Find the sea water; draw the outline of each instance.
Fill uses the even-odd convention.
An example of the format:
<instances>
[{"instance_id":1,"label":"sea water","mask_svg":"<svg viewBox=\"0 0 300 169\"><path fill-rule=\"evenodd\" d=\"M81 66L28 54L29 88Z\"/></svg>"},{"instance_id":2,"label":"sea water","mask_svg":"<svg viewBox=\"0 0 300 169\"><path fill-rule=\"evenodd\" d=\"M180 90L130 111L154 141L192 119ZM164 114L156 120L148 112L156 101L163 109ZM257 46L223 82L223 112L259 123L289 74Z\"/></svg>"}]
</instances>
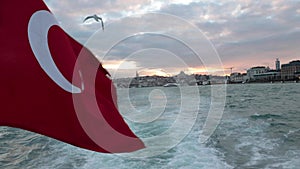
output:
<instances>
[{"instance_id":1,"label":"sea water","mask_svg":"<svg viewBox=\"0 0 300 169\"><path fill-rule=\"evenodd\" d=\"M204 143L199 143L199 137L211 105L211 86L177 87L170 87L118 89L118 105L121 113L133 131L142 139L146 139L165 134L168 129L172 128L178 116L183 113L188 116L194 113L194 109L183 109L191 112L182 112L182 99L189 99L181 97L182 91L189 92L190 97L200 97L199 105L196 111L196 116L176 124L178 129L168 135L166 145L176 143L165 150L155 149L155 145L160 145L164 140L155 140L149 144L154 148L147 157L131 157L113 154L102 154L78 148L41 135L19 129L4 127L0 127L0 168L75 168L134 169L180 168L184 169L219 168L299 168L300 164L300 91L300 84L295 83L285 84L277 84L245 84L227 85L226 102L222 119L212 136ZM193 98L189 98L191 104L196 104ZM190 126L193 126L188 130L182 130ZM196 90L198 95L192 95ZM134 119L131 117L139 117Z\"/></svg>"}]
</instances>

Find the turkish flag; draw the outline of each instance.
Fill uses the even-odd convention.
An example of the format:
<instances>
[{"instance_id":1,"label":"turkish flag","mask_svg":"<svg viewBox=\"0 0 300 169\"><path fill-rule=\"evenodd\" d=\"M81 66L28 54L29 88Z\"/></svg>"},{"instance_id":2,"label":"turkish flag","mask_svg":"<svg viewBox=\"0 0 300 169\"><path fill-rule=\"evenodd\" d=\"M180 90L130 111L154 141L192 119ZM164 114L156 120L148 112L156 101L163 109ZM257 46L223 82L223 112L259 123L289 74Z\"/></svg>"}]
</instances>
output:
<instances>
[{"instance_id":1,"label":"turkish flag","mask_svg":"<svg viewBox=\"0 0 300 169\"><path fill-rule=\"evenodd\" d=\"M118 111L116 105L116 90L111 80L107 77L108 73L102 66L92 53L64 32L59 26L53 15L41 0L27 1L0 0L0 76L1 80L0 87L1 91L0 104L0 125L20 128L45 135L70 144L83 148L99 152L110 153L130 152L144 148L144 144L129 128Z\"/></svg>"}]
</instances>

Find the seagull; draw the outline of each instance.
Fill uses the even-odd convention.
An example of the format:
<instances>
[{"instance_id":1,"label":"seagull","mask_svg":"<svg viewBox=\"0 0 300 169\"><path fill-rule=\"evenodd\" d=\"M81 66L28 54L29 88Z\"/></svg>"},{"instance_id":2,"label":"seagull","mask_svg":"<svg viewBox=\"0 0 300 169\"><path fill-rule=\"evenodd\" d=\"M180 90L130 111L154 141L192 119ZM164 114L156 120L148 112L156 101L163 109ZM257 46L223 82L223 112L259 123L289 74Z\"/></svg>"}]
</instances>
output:
<instances>
[{"instance_id":1,"label":"seagull","mask_svg":"<svg viewBox=\"0 0 300 169\"><path fill-rule=\"evenodd\" d=\"M84 20L83 22L87 21L85 20L93 19L98 22L101 21L102 26L102 30L104 30L104 24L102 18L98 16L95 14L96 15L87 16Z\"/></svg>"}]
</instances>

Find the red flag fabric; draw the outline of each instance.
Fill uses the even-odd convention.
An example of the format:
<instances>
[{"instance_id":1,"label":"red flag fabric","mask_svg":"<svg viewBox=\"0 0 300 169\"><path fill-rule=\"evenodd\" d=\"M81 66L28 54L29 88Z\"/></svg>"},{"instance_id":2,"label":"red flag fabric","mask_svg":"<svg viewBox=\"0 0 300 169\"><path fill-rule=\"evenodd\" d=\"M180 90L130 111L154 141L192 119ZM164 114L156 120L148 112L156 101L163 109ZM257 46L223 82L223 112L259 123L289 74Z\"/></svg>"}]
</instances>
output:
<instances>
[{"instance_id":1,"label":"red flag fabric","mask_svg":"<svg viewBox=\"0 0 300 169\"><path fill-rule=\"evenodd\" d=\"M45 135L70 144L83 148L99 152L110 153L118 153L135 151L144 148L143 142L132 132L119 113L116 106L116 90L112 82L107 76L107 72L101 65L91 52L69 36L60 28L53 15L41 0L15 2L11 0L1 0L0 5L0 73L1 81L0 85L1 93L0 101L1 105L0 114L0 125L20 128Z\"/></svg>"}]
</instances>

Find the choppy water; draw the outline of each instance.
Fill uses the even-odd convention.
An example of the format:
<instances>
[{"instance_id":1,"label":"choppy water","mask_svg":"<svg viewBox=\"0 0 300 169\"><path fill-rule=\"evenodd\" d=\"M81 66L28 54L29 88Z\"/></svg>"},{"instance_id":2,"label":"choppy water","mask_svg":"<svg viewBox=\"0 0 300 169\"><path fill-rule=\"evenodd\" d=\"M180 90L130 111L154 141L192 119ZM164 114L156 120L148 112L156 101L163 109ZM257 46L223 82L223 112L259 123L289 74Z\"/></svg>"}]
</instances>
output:
<instances>
[{"instance_id":1,"label":"choppy water","mask_svg":"<svg viewBox=\"0 0 300 169\"><path fill-rule=\"evenodd\" d=\"M259 84L232 86L228 86L227 102L223 119L221 124L211 139L210 146L214 147L220 151L224 152L224 156L227 163L238 168L299 168L300 164L300 89L300 84Z\"/></svg>"},{"instance_id":2,"label":"choppy water","mask_svg":"<svg viewBox=\"0 0 300 169\"><path fill-rule=\"evenodd\" d=\"M245 84L241 85L227 85L226 104L222 121L210 139L204 144L198 143L199 136L210 106L210 86L199 86L201 101L197 118L190 132L178 145L164 153L151 157L134 159L117 155L97 153L85 150L33 133L18 129L4 127L0 127L0 168L103 168L107 169L124 168L140 169L172 168L196 169L203 168L299 168L300 164L300 91L300 84ZM175 88L148 88L130 89L129 95L132 104L140 113L149 114L150 118L140 123L135 123L127 119L130 126L140 137L145 138L156 136L163 133L174 124L174 121L180 113L181 101L187 98L181 98L180 91L194 92L196 87L188 87L183 89ZM124 117L130 114L126 100L126 89L118 89L119 106ZM154 100L158 100L156 107L152 111L148 111L151 105L148 99L149 95ZM183 130L178 130L178 133L171 134L168 138L171 144ZM188 121L182 121L181 127L190 125ZM152 115L157 111L162 111L161 114ZM158 93L162 91L163 95Z\"/></svg>"}]
</instances>

